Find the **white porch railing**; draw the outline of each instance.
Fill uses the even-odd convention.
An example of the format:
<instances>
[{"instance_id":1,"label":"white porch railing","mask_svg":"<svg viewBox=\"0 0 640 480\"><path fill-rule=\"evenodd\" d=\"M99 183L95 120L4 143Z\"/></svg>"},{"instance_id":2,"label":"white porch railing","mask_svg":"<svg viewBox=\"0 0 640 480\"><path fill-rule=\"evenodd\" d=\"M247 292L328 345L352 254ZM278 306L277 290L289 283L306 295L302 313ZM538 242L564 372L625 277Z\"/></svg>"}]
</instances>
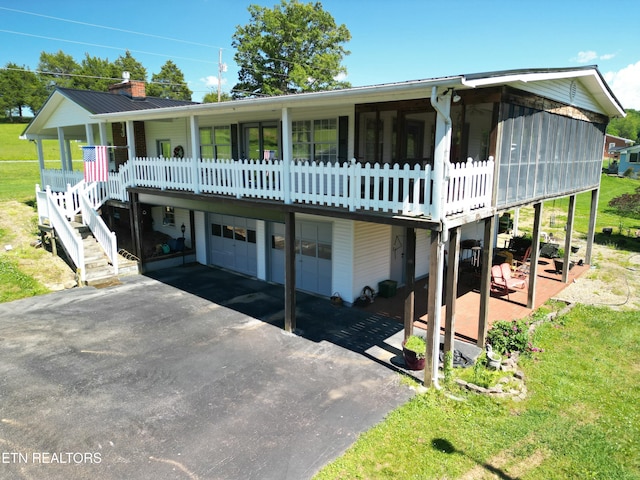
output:
<instances>
[{"instance_id":1,"label":"white porch railing","mask_svg":"<svg viewBox=\"0 0 640 480\"><path fill-rule=\"evenodd\" d=\"M41 191L39 185L36 185L36 195L38 206L38 213L41 224L48 218L51 227L55 230L65 250L80 273L80 279L83 283L86 279L84 248L81 237L75 229L71 225L65 216L64 209L59 208L58 199L47 186L46 191Z\"/></svg>"},{"instance_id":2,"label":"white porch railing","mask_svg":"<svg viewBox=\"0 0 640 480\"><path fill-rule=\"evenodd\" d=\"M98 184L93 202L96 206L106 199L128 200L127 187L144 187L233 196L237 198L256 198L276 201L343 208L353 211L365 210L395 214L434 216L431 194L434 179L431 167L370 164L363 165L354 161L341 163L294 161L286 165L282 160L244 160L153 158L136 158L121 166L118 172L109 174L109 180ZM454 215L490 206L493 180L493 160L450 165L445 191L447 195L443 215ZM59 185L62 172L46 170L42 175L44 181Z\"/></svg>"},{"instance_id":3,"label":"white porch railing","mask_svg":"<svg viewBox=\"0 0 640 480\"><path fill-rule=\"evenodd\" d=\"M446 199L443 212L445 216L465 213L491 205L492 198L494 164L493 157L489 157L489 160L485 161L475 162L470 158L464 163L451 164L449 170L448 180L446 188Z\"/></svg>"},{"instance_id":4,"label":"white porch railing","mask_svg":"<svg viewBox=\"0 0 640 480\"><path fill-rule=\"evenodd\" d=\"M92 233L110 260L114 270L114 275L118 275L118 256L117 239L115 233L111 231L97 213L90 200L89 196L82 193L79 197L83 223L89 227Z\"/></svg>"}]
</instances>

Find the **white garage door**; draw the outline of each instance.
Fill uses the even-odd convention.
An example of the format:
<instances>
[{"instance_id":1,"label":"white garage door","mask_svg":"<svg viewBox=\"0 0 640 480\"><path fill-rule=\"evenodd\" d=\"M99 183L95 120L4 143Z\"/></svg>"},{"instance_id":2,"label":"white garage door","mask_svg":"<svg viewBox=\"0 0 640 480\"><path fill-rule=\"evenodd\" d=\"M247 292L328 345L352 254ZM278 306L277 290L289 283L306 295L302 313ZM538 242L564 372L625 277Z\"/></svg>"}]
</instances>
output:
<instances>
[{"instance_id":1,"label":"white garage door","mask_svg":"<svg viewBox=\"0 0 640 480\"><path fill-rule=\"evenodd\" d=\"M296 242L295 246L296 258L296 288L302 290L328 296L332 294L331 290L332 250L332 228L330 223L314 222L296 222ZM285 240L284 235L285 225L273 222L270 233L270 280L284 285L285 258L284 245Z\"/></svg>"},{"instance_id":2,"label":"white garage door","mask_svg":"<svg viewBox=\"0 0 640 480\"><path fill-rule=\"evenodd\" d=\"M256 228L256 221L252 219L216 214L210 214L210 255L209 260L210 264L222 267L256 277L257 271Z\"/></svg>"}]
</instances>

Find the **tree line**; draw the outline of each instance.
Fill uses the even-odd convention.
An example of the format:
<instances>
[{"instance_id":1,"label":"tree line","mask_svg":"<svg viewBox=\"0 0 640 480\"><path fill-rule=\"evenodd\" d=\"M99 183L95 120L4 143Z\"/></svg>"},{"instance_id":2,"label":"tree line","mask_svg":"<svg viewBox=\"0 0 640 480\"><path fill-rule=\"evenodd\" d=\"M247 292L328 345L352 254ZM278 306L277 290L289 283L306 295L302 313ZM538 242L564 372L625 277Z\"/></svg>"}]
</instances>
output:
<instances>
[{"instance_id":1,"label":"tree line","mask_svg":"<svg viewBox=\"0 0 640 480\"><path fill-rule=\"evenodd\" d=\"M53 90L58 87L100 91L108 91L108 86L122 80L122 72L128 71L132 80L147 81L147 70L129 51L112 62L105 58L94 57L86 53L84 58L79 62L61 50L56 53L41 52L36 71L31 71L27 66L9 62L0 71L0 109L8 119L23 118L26 108L33 113L38 111ZM182 71L169 59L161 68L159 72L152 75L150 83L146 87L147 96L151 96L184 100L191 100L192 91L187 87Z\"/></svg>"},{"instance_id":2,"label":"tree line","mask_svg":"<svg viewBox=\"0 0 640 480\"><path fill-rule=\"evenodd\" d=\"M345 24L337 25L333 17L323 9L320 2L303 4L296 0L282 0L271 9L252 4L248 8L250 19L246 26L237 26L231 44L236 50L234 60L239 67L238 82L221 100L260 96L280 95L310 91L328 90L349 87L349 83L343 80L347 70L342 64L343 58L350 53L342 46L352 38ZM147 69L128 52L112 61L87 54L80 62L62 51L55 53L42 52L36 70L32 71L26 66L10 62L0 69L0 110L7 118L22 117L26 108L35 114L43 104L55 87L61 87L107 91L109 85L119 81L124 71L130 72L130 79L147 81ZM150 96L190 101L192 92L187 86L182 71L169 59L158 73L154 73L146 87L146 95ZM203 102L218 102L218 94L213 92L204 96Z\"/></svg>"}]
</instances>

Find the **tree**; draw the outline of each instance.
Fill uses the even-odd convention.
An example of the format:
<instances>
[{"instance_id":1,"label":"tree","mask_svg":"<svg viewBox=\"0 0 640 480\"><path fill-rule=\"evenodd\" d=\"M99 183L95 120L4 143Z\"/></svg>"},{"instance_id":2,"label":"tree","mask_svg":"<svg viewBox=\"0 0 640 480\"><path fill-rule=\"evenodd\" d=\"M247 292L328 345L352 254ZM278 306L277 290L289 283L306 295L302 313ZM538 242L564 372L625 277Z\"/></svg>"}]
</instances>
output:
<instances>
[{"instance_id":1,"label":"tree","mask_svg":"<svg viewBox=\"0 0 640 480\"><path fill-rule=\"evenodd\" d=\"M218 93L213 91L204 95L202 102L203 103L218 103ZM220 99L221 102L232 100L232 98L230 94L225 92L221 92Z\"/></svg>"},{"instance_id":2,"label":"tree","mask_svg":"<svg viewBox=\"0 0 640 480\"><path fill-rule=\"evenodd\" d=\"M191 101L192 92L188 87L185 81L183 72L169 59L161 68L160 73L152 75L151 82L146 88L147 95L154 97L158 97L177 100Z\"/></svg>"},{"instance_id":3,"label":"tree","mask_svg":"<svg viewBox=\"0 0 640 480\"><path fill-rule=\"evenodd\" d=\"M122 78L122 73L126 71L130 73L130 80L140 80L146 82L147 76L147 71L145 67L133 57L129 51L127 50L124 57L122 56L118 57L114 62L115 70L118 78Z\"/></svg>"},{"instance_id":4,"label":"tree","mask_svg":"<svg viewBox=\"0 0 640 480\"><path fill-rule=\"evenodd\" d=\"M115 65L106 58L93 57L85 52L85 57L82 61L79 70L81 76L77 77L74 83L75 88L90 90L107 92L109 85L117 82L121 77L121 73Z\"/></svg>"},{"instance_id":5,"label":"tree","mask_svg":"<svg viewBox=\"0 0 640 480\"><path fill-rule=\"evenodd\" d=\"M612 119L607 128L607 133L611 135L629 139L640 142L640 111L629 109L626 112L627 116L623 118L616 118Z\"/></svg>"},{"instance_id":6,"label":"tree","mask_svg":"<svg viewBox=\"0 0 640 480\"><path fill-rule=\"evenodd\" d=\"M25 66L21 67L14 63L9 62L0 72L0 110L4 112L7 117L13 120L13 113L17 112L19 118L23 118L23 112L24 108L30 108L34 114L37 109L32 108L34 101L34 97L37 93L40 85L39 81L36 75Z\"/></svg>"},{"instance_id":7,"label":"tree","mask_svg":"<svg viewBox=\"0 0 640 480\"><path fill-rule=\"evenodd\" d=\"M56 53L41 52L38 66L39 76L44 84L52 90L55 86L72 88L75 83L75 75L79 74L80 67L73 57L60 50Z\"/></svg>"},{"instance_id":8,"label":"tree","mask_svg":"<svg viewBox=\"0 0 640 480\"><path fill-rule=\"evenodd\" d=\"M346 68L340 64L344 57L350 53L342 46L352 38L345 24L337 26L334 19L328 12L324 11L320 2L303 4L295 0L281 0L280 4L270 9L251 4L248 8L251 18L250 23L244 26L238 26L233 36L232 46L237 49L234 59L240 67L238 74L239 80L232 91L235 98L263 95L276 95L312 91L328 90L349 87L349 83L338 80L346 74Z\"/></svg>"}]
</instances>

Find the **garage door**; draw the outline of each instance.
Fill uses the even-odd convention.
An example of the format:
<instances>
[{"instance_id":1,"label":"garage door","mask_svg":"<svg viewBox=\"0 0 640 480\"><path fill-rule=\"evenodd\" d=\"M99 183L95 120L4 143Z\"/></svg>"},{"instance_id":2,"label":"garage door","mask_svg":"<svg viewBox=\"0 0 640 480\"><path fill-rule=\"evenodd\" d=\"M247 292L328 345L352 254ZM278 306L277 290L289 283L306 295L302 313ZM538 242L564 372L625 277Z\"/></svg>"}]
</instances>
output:
<instances>
[{"instance_id":1,"label":"garage door","mask_svg":"<svg viewBox=\"0 0 640 480\"><path fill-rule=\"evenodd\" d=\"M302 290L327 296L331 295L332 247L332 228L330 223L312 222L296 222L296 241L295 245L296 259L296 288ZM285 228L284 224L274 223L271 225L270 244L270 280L277 283L284 284L285 242L284 232Z\"/></svg>"},{"instance_id":2,"label":"garage door","mask_svg":"<svg viewBox=\"0 0 640 480\"><path fill-rule=\"evenodd\" d=\"M257 276L256 224L256 220L217 214L210 214L210 255L209 260L210 264L253 276Z\"/></svg>"}]
</instances>

